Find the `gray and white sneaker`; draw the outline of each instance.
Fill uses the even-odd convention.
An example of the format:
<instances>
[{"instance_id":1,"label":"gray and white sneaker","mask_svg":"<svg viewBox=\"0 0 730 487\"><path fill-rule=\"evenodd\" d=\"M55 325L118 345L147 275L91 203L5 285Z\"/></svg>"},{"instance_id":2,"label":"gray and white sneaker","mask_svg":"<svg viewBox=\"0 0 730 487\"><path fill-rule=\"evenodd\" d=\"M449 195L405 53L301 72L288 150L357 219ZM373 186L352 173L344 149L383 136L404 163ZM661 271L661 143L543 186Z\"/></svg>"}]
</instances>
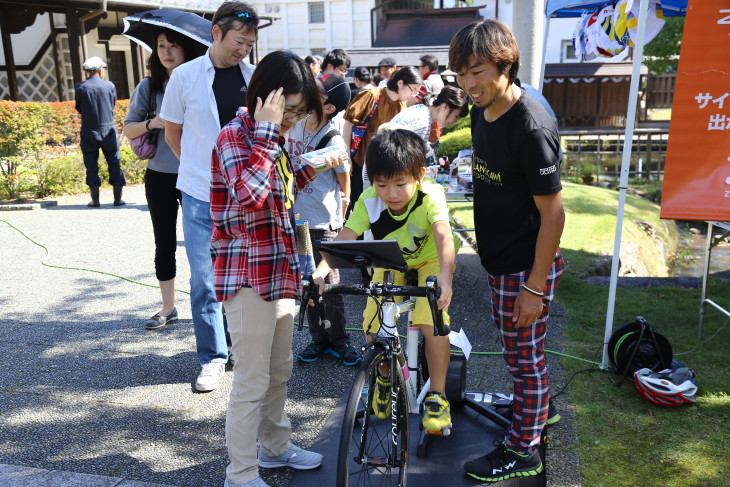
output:
<instances>
[{"instance_id":1,"label":"gray and white sneaker","mask_svg":"<svg viewBox=\"0 0 730 487\"><path fill-rule=\"evenodd\" d=\"M269 487L269 485L264 482L261 477L257 477L250 481L243 484L234 484L229 482L227 478L224 484L224 487Z\"/></svg>"},{"instance_id":2,"label":"gray and white sneaker","mask_svg":"<svg viewBox=\"0 0 730 487\"><path fill-rule=\"evenodd\" d=\"M198 376L195 385L196 390L200 392L208 392L214 390L219 386L221 378L225 375L225 363L216 363L203 364L201 371Z\"/></svg>"},{"instance_id":3,"label":"gray and white sneaker","mask_svg":"<svg viewBox=\"0 0 730 487\"><path fill-rule=\"evenodd\" d=\"M290 467L299 470L307 470L314 469L320 466L323 460L323 455L318 453L305 450L292 444L285 453L277 457L270 457L265 454L262 449L259 449L258 456L258 463L261 468L266 468Z\"/></svg>"}]
</instances>

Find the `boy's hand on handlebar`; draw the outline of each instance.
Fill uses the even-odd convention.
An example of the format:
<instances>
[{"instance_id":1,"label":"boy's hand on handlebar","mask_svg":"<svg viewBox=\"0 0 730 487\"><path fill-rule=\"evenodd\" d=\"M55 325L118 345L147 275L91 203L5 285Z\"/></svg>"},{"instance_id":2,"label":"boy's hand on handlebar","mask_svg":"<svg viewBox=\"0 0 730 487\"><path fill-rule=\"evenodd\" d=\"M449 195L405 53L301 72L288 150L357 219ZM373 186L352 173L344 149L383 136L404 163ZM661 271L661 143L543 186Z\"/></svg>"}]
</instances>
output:
<instances>
[{"instance_id":1,"label":"boy's hand on handlebar","mask_svg":"<svg viewBox=\"0 0 730 487\"><path fill-rule=\"evenodd\" d=\"M324 277L317 275L316 272L312 276L312 285L316 287L317 291L317 294L321 296L324 291ZM308 306L314 306L316 303L311 298L308 302Z\"/></svg>"},{"instance_id":2,"label":"boy's hand on handlebar","mask_svg":"<svg viewBox=\"0 0 730 487\"><path fill-rule=\"evenodd\" d=\"M440 274L437 277L437 282L441 291L440 296L437 301L437 305L439 310L445 310L449 305L453 294L452 287L452 283L451 274L447 277Z\"/></svg>"}]
</instances>

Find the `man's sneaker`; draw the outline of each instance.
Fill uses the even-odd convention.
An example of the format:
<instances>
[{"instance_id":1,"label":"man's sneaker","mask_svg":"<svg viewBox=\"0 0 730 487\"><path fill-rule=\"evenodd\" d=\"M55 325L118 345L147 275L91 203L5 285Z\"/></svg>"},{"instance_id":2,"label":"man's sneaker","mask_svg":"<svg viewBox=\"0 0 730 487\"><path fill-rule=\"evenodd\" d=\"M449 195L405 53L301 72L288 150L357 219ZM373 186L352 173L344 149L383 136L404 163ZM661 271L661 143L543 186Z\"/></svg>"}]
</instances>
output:
<instances>
[{"instance_id":1,"label":"man's sneaker","mask_svg":"<svg viewBox=\"0 0 730 487\"><path fill-rule=\"evenodd\" d=\"M495 482L514 477L536 476L543 471L543 465L537 449L531 455L521 455L511 450L506 448L504 443L495 439L494 444L497 447L491 452L486 455L473 460L469 461L464 464L464 470L470 476L485 482Z\"/></svg>"},{"instance_id":2,"label":"man's sneaker","mask_svg":"<svg viewBox=\"0 0 730 487\"><path fill-rule=\"evenodd\" d=\"M331 352L334 356L342 359L343 364L349 366L353 366L358 364L362 362L362 358L360 354L350 343L344 343L346 344L331 347Z\"/></svg>"},{"instance_id":3,"label":"man's sneaker","mask_svg":"<svg viewBox=\"0 0 730 487\"><path fill-rule=\"evenodd\" d=\"M330 351L330 344L327 342L318 342L312 341L304 350L297 355L297 360L308 363L316 361L320 356Z\"/></svg>"},{"instance_id":4,"label":"man's sneaker","mask_svg":"<svg viewBox=\"0 0 730 487\"><path fill-rule=\"evenodd\" d=\"M372 402L372 409L377 418L381 419L385 419L389 417L391 413L391 402L390 395L391 383L389 378L384 378L378 373L376 373L375 391L375 395Z\"/></svg>"},{"instance_id":5,"label":"man's sneaker","mask_svg":"<svg viewBox=\"0 0 730 487\"><path fill-rule=\"evenodd\" d=\"M258 463L261 468L266 468L290 467L299 470L308 470L316 468L320 466L323 460L323 455L318 453L305 450L292 444L285 453L277 457L270 457L265 454L262 449L259 449L258 456Z\"/></svg>"},{"instance_id":6,"label":"man's sneaker","mask_svg":"<svg viewBox=\"0 0 730 487\"><path fill-rule=\"evenodd\" d=\"M228 479L225 480L224 487L269 487L269 485L265 483L261 477L257 477L250 481L243 484L234 484L228 481Z\"/></svg>"},{"instance_id":7,"label":"man's sneaker","mask_svg":"<svg viewBox=\"0 0 730 487\"><path fill-rule=\"evenodd\" d=\"M548 416L546 422L546 426L550 426L555 424L561 420L561 416L557 410L552 399L550 399L549 402Z\"/></svg>"},{"instance_id":8,"label":"man's sneaker","mask_svg":"<svg viewBox=\"0 0 730 487\"><path fill-rule=\"evenodd\" d=\"M203 364L202 369L197 378L195 385L196 390L200 392L208 392L214 390L219 386L221 378L225 375L225 363L216 363Z\"/></svg>"},{"instance_id":9,"label":"man's sneaker","mask_svg":"<svg viewBox=\"0 0 730 487\"><path fill-rule=\"evenodd\" d=\"M447 436L450 434L452 425L451 420L449 402L438 392L434 391L430 391L424 401L425 412L422 420L422 424L427 433L431 434Z\"/></svg>"}]
</instances>

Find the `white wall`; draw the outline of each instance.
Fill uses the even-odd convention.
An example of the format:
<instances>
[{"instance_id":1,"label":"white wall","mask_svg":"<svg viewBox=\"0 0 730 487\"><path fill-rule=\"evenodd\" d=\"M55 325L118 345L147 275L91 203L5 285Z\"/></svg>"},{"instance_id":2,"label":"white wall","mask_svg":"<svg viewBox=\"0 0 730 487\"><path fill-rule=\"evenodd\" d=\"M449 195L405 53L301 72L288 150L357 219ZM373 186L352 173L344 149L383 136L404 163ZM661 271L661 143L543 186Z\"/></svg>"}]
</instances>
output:
<instances>
[{"instance_id":1,"label":"white wall","mask_svg":"<svg viewBox=\"0 0 730 487\"><path fill-rule=\"evenodd\" d=\"M13 50L14 60L16 65L28 65L48 38L50 34L49 14L37 15L34 24L18 34L11 34L11 42L13 46ZM4 51L0 48L0 64L5 65Z\"/></svg>"},{"instance_id":2,"label":"white wall","mask_svg":"<svg viewBox=\"0 0 730 487\"><path fill-rule=\"evenodd\" d=\"M273 25L259 31L259 56L262 57L272 51L279 49L290 49L303 57L311 54L313 50L320 49L326 51L336 48L353 49L370 48L370 9L374 7L374 0L324 0L325 24L309 24L309 16L308 3L300 0L286 0L277 2L253 2L260 14L264 16L280 17Z\"/></svg>"}]
</instances>

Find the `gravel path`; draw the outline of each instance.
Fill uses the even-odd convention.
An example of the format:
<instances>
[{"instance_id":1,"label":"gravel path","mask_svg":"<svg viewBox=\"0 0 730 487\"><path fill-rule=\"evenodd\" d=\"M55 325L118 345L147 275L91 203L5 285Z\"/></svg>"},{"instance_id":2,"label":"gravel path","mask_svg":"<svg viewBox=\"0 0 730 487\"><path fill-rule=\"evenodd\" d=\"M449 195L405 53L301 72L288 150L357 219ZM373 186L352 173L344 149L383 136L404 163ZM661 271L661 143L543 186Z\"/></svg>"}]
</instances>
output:
<instances>
[{"instance_id":1,"label":"gravel path","mask_svg":"<svg viewBox=\"0 0 730 487\"><path fill-rule=\"evenodd\" d=\"M0 212L0 247L3 251L0 329L0 351L4 366L0 371L0 486L41 485L40 478L55 486L216 486L223 485L227 460L224 432L225 413L233 375L229 370L220 388L208 394L196 393L192 385L198 371L188 294L177 292L180 323L154 331L144 331L143 321L159 309L159 290L108 275L114 274L149 285L156 285L153 264L153 238L142 186L125 189L126 207L113 208L111 191L102 192L100 209L87 209L87 195L59 198L57 206L29 211ZM353 370L327 357L312 364L295 364L286 408L294 426L294 442L306 447L314 442L326 418L351 381ZM499 351L498 339L491 322L486 278L471 247L464 245L458 257L451 314L457 331L462 325L477 351ZM574 415L565 395L556 399L563 419L548 432L548 486L572 487L580 485ZM473 356L469 362L468 388L509 391L512 385L500 355ZM548 327L547 349L560 351L560 337L567 322L564 311L555 305ZM177 289L188 290L189 270L180 226ZM272 486L288 486L292 473L286 469L262 470L263 478ZM347 297L348 326L358 328L363 304L362 298ZM550 380L557 388L566 381L556 355L549 354ZM310 339L307 331L295 332L294 351L304 348ZM98 270L108 274L43 266L42 262L53 265ZM356 346L362 341L362 333L350 333ZM47 247L47 252L29 238Z\"/></svg>"}]
</instances>

